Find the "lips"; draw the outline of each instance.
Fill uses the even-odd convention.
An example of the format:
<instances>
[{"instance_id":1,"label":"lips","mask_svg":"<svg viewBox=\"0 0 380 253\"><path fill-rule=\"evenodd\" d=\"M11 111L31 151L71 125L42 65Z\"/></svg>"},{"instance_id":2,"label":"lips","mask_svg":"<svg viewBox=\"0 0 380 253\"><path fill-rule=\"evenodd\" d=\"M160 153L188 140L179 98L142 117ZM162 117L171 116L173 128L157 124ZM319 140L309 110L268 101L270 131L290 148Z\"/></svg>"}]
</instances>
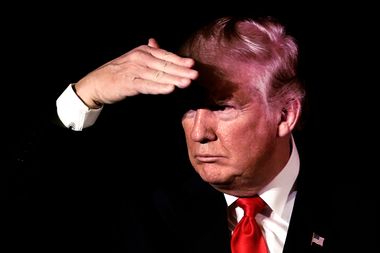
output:
<instances>
[{"instance_id":1,"label":"lips","mask_svg":"<svg viewBox=\"0 0 380 253\"><path fill-rule=\"evenodd\" d=\"M212 163L217 161L221 159L222 157L223 159L223 156L217 155L202 154L198 154L194 156L195 159L200 162L205 163Z\"/></svg>"}]
</instances>

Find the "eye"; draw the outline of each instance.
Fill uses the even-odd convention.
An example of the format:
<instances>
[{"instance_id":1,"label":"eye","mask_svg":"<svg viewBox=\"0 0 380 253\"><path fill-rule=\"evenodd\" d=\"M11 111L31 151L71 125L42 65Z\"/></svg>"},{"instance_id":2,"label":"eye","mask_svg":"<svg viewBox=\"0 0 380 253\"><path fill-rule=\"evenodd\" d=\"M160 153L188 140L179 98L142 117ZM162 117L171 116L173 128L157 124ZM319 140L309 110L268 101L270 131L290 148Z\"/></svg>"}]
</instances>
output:
<instances>
[{"instance_id":1,"label":"eye","mask_svg":"<svg viewBox=\"0 0 380 253\"><path fill-rule=\"evenodd\" d=\"M234 109L235 108L231 105L227 104L219 104L221 105L216 105L211 108L210 109L214 111L226 111Z\"/></svg>"},{"instance_id":2,"label":"eye","mask_svg":"<svg viewBox=\"0 0 380 253\"><path fill-rule=\"evenodd\" d=\"M213 111L214 113L219 119L224 120L230 120L234 119L238 116L239 110L235 106L228 104L224 104L215 106Z\"/></svg>"},{"instance_id":3,"label":"eye","mask_svg":"<svg viewBox=\"0 0 380 253\"><path fill-rule=\"evenodd\" d=\"M225 105L221 106L222 110L225 111L231 110L235 109L235 107L231 105Z\"/></svg>"}]
</instances>

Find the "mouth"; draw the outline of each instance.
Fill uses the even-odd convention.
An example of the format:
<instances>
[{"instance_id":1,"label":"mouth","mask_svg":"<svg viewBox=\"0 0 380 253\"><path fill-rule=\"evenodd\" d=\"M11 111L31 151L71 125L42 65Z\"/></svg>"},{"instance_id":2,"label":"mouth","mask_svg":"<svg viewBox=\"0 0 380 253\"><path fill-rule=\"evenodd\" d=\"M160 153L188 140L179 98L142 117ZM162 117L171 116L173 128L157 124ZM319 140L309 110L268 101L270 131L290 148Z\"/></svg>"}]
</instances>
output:
<instances>
[{"instance_id":1,"label":"mouth","mask_svg":"<svg viewBox=\"0 0 380 253\"><path fill-rule=\"evenodd\" d=\"M195 155L194 157L196 161L198 161L200 163L214 163L223 158L223 156L217 155Z\"/></svg>"}]
</instances>

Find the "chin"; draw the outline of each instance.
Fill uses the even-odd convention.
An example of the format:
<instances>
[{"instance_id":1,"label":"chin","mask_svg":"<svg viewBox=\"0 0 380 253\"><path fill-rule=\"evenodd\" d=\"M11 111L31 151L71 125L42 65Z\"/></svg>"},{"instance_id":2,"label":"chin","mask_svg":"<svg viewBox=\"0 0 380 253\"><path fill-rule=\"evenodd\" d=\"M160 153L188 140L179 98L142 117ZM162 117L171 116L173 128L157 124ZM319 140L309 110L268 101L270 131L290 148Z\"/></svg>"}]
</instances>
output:
<instances>
[{"instance_id":1,"label":"chin","mask_svg":"<svg viewBox=\"0 0 380 253\"><path fill-rule=\"evenodd\" d=\"M206 169L204 168L198 171L198 172L202 179L206 182L214 186L215 187L221 187L230 185L233 181L234 176L223 173L222 174L223 170L219 168L212 168Z\"/></svg>"}]
</instances>

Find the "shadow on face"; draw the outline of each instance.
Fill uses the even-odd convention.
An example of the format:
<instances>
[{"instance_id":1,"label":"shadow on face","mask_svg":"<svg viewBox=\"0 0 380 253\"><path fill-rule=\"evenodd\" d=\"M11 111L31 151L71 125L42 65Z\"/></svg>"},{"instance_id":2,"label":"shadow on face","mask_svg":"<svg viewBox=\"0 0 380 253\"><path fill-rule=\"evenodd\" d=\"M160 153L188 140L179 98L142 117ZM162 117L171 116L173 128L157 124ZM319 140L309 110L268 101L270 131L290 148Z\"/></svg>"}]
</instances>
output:
<instances>
[{"instance_id":1,"label":"shadow on face","mask_svg":"<svg viewBox=\"0 0 380 253\"><path fill-rule=\"evenodd\" d=\"M184 89L177 89L174 93L176 105L179 110L179 112L183 114L190 110L195 110L203 108L203 109L218 110L221 103L232 99L235 93L238 89L238 85L228 80L228 75L215 65L210 65L197 62L195 67L199 72L199 78L193 82L190 86Z\"/></svg>"}]
</instances>

